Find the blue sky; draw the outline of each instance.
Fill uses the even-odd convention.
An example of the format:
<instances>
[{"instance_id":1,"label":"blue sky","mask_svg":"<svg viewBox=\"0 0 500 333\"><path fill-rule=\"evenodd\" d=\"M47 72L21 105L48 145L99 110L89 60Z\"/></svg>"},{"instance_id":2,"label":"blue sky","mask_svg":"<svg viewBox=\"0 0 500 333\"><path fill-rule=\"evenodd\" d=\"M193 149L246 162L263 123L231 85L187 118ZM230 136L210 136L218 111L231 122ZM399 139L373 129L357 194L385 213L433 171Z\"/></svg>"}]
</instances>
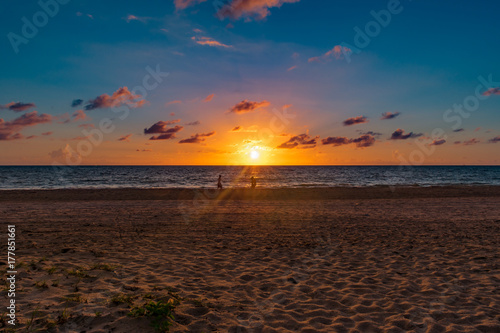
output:
<instances>
[{"instance_id":1,"label":"blue sky","mask_svg":"<svg viewBox=\"0 0 500 333\"><path fill-rule=\"evenodd\" d=\"M422 145L433 152L425 153L424 164L499 164L497 138L500 134L500 94L493 92L480 101L478 109L460 123L461 132L453 132L453 123L442 120L445 111L474 93L480 77L492 76L492 85L481 90L481 94L500 85L500 24L496 15L500 5L490 0L477 5L467 1L389 1L249 0L226 0L222 7L211 1L111 1L72 1L58 5L59 9L27 44L19 44L17 54L9 41L9 32L22 36L23 16L33 23L33 15L43 10L37 2L6 4L1 15L0 92L0 118L9 123L0 129L1 164L49 164L58 159L67 160L68 151L74 151L81 164L213 164L242 164L249 162L268 164L399 164ZM71 120L74 112L99 96L111 95L123 87L131 88L142 84L148 66L170 73L155 89L149 92L142 107L133 107L125 120L115 121L116 128L86 156L78 151L78 142L84 139L81 124L98 127L101 118L117 119L108 104L93 110L84 110L86 120ZM356 46L355 26L362 30L375 19L369 12L385 10L393 4L399 11L358 53L336 54L324 55L340 45ZM274 109L282 110L284 105L295 117L267 143L254 134L268 127ZM162 142L151 140L143 131L159 121L170 122L165 131L177 124L183 128ZM14 120L34 110L52 116L50 120L23 127L13 125ZM244 100L268 105L238 113L227 111ZM9 110L9 103L35 103L32 108L17 112ZM397 128L416 135L403 140L390 140ZM344 126L345 119L365 116L367 121L351 126ZM328 138L347 138L344 144L334 146L321 143ZM251 150L261 150L261 161L246 161ZM431 133L434 128L444 129L446 138L433 137ZM298 137L302 133L317 141L314 147ZM399 113L394 119L380 120L383 112ZM373 135L373 140L365 137L366 146L355 144L362 135ZM83 99L81 107L71 108L73 99ZM277 149L280 144L289 141L291 149ZM230 133L237 126L253 130ZM192 144L178 143L193 136ZM185 125L198 121L200 125Z\"/></svg>"}]
</instances>

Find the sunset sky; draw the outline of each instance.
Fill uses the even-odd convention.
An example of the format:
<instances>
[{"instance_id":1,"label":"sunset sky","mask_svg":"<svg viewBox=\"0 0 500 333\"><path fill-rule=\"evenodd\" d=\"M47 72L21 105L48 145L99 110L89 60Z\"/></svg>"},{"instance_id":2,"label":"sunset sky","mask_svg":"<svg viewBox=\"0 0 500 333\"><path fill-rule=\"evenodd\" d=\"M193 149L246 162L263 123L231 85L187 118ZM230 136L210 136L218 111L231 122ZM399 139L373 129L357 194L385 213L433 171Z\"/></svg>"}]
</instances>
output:
<instances>
[{"instance_id":1,"label":"sunset sky","mask_svg":"<svg viewBox=\"0 0 500 333\"><path fill-rule=\"evenodd\" d=\"M164 165L261 164L291 165L314 164L328 165L431 164L500 164L500 26L498 2L407 0L402 1L238 0L185 0L115 1L44 0L2 4L0 56L0 165L49 165L55 163L75 165L111 164L116 165L156 164Z\"/></svg>"}]
</instances>

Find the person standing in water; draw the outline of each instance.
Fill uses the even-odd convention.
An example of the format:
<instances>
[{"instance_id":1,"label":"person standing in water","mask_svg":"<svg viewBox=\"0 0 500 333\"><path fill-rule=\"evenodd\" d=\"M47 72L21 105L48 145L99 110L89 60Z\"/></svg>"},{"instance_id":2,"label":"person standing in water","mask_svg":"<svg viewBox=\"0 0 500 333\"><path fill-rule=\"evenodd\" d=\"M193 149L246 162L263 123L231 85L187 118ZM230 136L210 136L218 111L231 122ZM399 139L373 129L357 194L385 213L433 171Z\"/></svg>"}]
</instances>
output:
<instances>
[{"instance_id":1,"label":"person standing in water","mask_svg":"<svg viewBox=\"0 0 500 333\"><path fill-rule=\"evenodd\" d=\"M217 188L222 190L223 189L221 179L221 177L223 176L219 175L217 186Z\"/></svg>"},{"instance_id":2,"label":"person standing in water","mask_svg":"<svg viewBox=\"0 0 500 333\"><path fill-rule=\"evenodd\" d=\"M253 190L256 186L256 180L252 175L251 180L251 187Z\"/></svg>"}]
</instances>

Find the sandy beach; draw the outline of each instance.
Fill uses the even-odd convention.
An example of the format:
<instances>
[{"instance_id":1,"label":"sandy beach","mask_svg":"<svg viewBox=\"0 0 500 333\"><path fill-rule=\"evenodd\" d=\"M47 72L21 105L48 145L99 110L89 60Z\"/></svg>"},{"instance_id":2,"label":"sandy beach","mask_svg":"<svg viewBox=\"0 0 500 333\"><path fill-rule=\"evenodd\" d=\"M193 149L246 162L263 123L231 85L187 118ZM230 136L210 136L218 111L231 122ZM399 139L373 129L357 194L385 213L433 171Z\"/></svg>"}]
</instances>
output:
<instances>
[{"instance_id":1,"label":"sandy beach","mask_svg":"<svg viewBox=\"0 0 500 333\"><path fill-rule=\"evenodd\" d=\"M129 315L149 303L170 302L174 305L171 332L500 332L500 187L461 187L349 188L209 191L199 190L98 190L0 191L0 211L5 236L9 224L16 225L16 278L17 330L52 332L153 332L152 317ZM6 270L6 241L2 241L1 269ZM6 310L4 306L0 328L8 333ZM1 294L7 301L7 287Z\"/></svg>"}]
</instances>

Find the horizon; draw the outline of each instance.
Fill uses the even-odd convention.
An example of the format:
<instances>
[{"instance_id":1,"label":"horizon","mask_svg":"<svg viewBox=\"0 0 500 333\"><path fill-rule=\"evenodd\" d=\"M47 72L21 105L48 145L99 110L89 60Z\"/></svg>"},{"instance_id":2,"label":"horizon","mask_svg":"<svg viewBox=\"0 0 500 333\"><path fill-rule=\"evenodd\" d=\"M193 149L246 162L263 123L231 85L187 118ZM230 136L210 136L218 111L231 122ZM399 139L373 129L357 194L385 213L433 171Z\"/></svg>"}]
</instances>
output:
<instances>
[{"instance_id":1,"label":"horizon","mask_svg":"<svg viewBox=\"0 0 500 333\"><path fill-rule=\"evenodd\" d=\"M0 166L80 165L85 166L396 166L500 166L500 64L496 58L500 45L489 42L498 39L500 24L495 15L495 2L480 6L463 0L439 3L390 0L373 2L365 0L323 3L318 0L285 0L249 1L244 5L237 1L180 0L137 3L131 1L91 3L48 0L26 4L9 3L0 27L3 34L0 67L3 74L0 80Z\"/></svg>"}]
</instances>

